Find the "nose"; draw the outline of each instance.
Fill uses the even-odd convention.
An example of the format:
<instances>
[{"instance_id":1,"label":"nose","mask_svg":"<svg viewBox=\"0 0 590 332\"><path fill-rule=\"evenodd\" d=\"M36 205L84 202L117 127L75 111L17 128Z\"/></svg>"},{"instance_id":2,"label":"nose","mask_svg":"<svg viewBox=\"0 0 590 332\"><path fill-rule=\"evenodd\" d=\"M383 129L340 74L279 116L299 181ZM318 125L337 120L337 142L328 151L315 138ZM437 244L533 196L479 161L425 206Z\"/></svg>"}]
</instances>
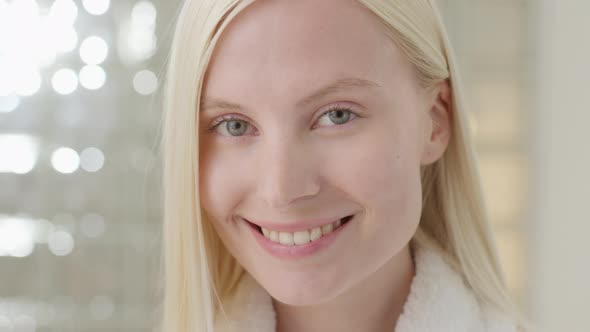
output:
<instances>
[{"instance_id":1,"label":"nose","mask_svg":"<svg viewBox=\"0 0 590 332\"><path fill-rule=\"evenodd\" d=\"M282 140L276 140L264 149L260 157L261 163L258 171L259 179L257 188L258 194L267 206L276 210L286 208L297 200L316 195L320 188L317 177L317 170L314 169L315 161L309 148L300 143L291 144L284 139Z\"/></svg>"}]
</instances>

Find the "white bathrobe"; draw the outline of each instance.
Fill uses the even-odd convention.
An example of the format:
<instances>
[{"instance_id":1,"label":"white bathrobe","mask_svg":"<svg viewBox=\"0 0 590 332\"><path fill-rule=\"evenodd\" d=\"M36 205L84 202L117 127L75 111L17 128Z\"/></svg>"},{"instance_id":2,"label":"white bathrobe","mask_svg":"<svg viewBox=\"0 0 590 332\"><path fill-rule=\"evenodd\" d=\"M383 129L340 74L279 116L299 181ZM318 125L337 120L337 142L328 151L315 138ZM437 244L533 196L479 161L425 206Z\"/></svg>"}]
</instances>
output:
<instances>
[{"instance_id":1,"label":"white bathrobe","mask_svg":"<svg viewBox=\"0 0 590 332\"><path fill-rule=\"evenodd\" d=\"M396 326L391 328L391 332L517 332L514 324L505 316L492 309L488 306L479 304L473 293L463 282L459 274L454 271L443 259L440 253L434 250L414 245L415 269L416 273L412 281L410 292L406 300L402 313L398 319ZM231 303L225 305L224 308L230 319L227 323L220 314L215 324L217 332L276 332L276 318L271 297L249 274L245 273L239 284L236 295Z\"/></svg>"}]
</instances>

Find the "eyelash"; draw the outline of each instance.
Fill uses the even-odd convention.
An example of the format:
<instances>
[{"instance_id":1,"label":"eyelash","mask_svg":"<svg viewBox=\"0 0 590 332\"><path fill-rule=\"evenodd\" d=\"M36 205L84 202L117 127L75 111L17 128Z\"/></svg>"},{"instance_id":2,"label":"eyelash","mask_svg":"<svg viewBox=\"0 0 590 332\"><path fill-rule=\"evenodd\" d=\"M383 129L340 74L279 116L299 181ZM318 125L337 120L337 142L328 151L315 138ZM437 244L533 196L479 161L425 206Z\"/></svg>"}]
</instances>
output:
<instances>
[{"instance_id":1,"label":"eyelash","mask_svg":"<svg viewBox=\"0 0 590 332\"><path fill-rule=\"evenodd\" d=\"M318 120L325 116L331 112L338 111L350 112L353 116L349 121L343 124L337 124L334 126L343 126L347 124L360 115L353 111L351 107L343 106L336 105L331 107L322 114L318 119ZM224 115L214 120L207 130L212 132L219 126L223 123L227 121L238 120L247 121L238 116L231 114L228 115ZM244 136L228 136L240 139L240 138Z\"/></svg>"}]
</instances>

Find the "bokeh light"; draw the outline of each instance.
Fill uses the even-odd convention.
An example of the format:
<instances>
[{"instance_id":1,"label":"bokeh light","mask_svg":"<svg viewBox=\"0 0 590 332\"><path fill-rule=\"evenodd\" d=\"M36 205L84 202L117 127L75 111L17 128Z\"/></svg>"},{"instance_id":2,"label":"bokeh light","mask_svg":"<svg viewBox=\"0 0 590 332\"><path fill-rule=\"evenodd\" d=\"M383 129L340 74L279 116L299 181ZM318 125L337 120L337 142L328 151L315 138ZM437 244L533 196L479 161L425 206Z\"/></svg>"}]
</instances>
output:
<instances>
[{"instance_id":1,"label":"bokeh light","mask_svg":"<svg viewBox=\"0 0 590 332\"><path fill-rule=\"evenodd\" d=\"M109 292L112 279L108 271L85 285L76 285L75 267L98 255L105 255L104 247L111 239L109 219L117 214L109 209L113 195L96 195L90 189L109 184L117 165L110 158L128 158L127 151L118 157L116 150L149 146L149 142L134 141L126 148L108 138L125 127L117 110L126 102L130 108L141 107L148 99L129 98L125 93L151 94L158 90L158 77L151 71L137 72L142 69L152 69L147 61L156 51L156 2L134 0L128 3L105 0L0 0L0 121L6 126L0 135L0 174L0 191L0 202L6 203L5 211L13 215L0 215L0 259L10 265L1 282L0 297L0 331L27 331L62 330L70 325L98 329L114 317L144 319L148 307L142 304L128 305ZM126 49L133 49L135 65L128 66L117 58L119 35L122 25L126 25ZM133 249L142 243L139 237L130 243ZM122 321L118 319L108 325L116 329ZM107 258L105 267L112 270L111 260ZM153 119L148 117L140 125L145 126Z\"/></svg>"},{"instance_id":2,"label":"bokeh light","mask_svg":"<svg viewBox=\"0 0 590 332\"><path fill-rule=\"evenodd\" d=\"M71 234L66 231L60 230L53 233L49 235L48 240L48 246L50 250L54 255L59 256L64 256L68 255L73 251L74 245L74 240Z\"/></svg>"},{"instance_id":3,"label":"bokeh light","mask_svg":"<svg viewBox=\"0 0 590 332\"><path fill-rule=\"evenodd\" d=\"M35 244L34 241L34 226L30 219L14 217L0 217L0 256L27 257L33 252Z\"/></svg>"},{"instance_id":4,"label":"bokeh light","mask_svg":"<svg viewBox=\"0 0 590 332\"><path fill-rule=\"evenodd\" d=\"M135 74L133 81L133 85L136 92L143 95L148 95L154 93L158 86L158 79L156 75L152 71L148 70L142 70Z\"/></svg>"},{"instance_id":5,"label":"bokeh light","mask_svg":"<svg viewBox=\"0 0 590 332\"><path fill-rule=\"evenodd\" d=\"M38 92L41 87L41 83L42 79L39 73L30 67L26 69L22 68L15 67L12 73L14 87L14 91L18 94L22 96L31 96ZM7 76L10 77L10 70Z\"/></svg>"},{"instance_id":6,"label":"bokeh light","mask_svg":"<svg viewBox=\"0 0 590 332\"><path fill-rule=\"evenodd\" d=\"M4 73L0 77L0 96L6 96L10 95L14 93L14 87L11 75L13 70L11 61L8 57L0 53L0 73Z\"/></svg>"},{"instance_id":7,"label":"bokeh light","mask_svg":"<svg viewBox=\"0 0 590 332\"><path fill-rule=\"evenodd\" d=\"M37 139L29 135L23 134L0 134L0 173L6 173L25 174L30 172L34 168L38 158L38 146Z\"/></svg>"},{"instance_id":8,"label":"bokeh light","mask_svg":"<svg viewBox=\"0 0 590 332\"><path fill-rule=\"evenodd\" d=\"M24 0L20 1L13 1L0 11L0 56L0 72L0 76L8 76L5 78L13 83L13 89L34 86L37 84L27 84L22 82L26 78L22 78L20 70L26 70L26 75L29 79L31 72L36 72L42 61L42 55L41 48L37 45L44 44L39 33L42 29L41 19L38 5L35 1L29 0ZM30 91L35 89L24 89Z\"/></svg>"},{"instance_id":9,"label":"bokeh light","mask_svg":"<svg viewBox=\"0 0 590 332\"><path fill-rule=\"evenodd\" d=\"M110 1L108 0L83 0L82 3L84 7L85 10L89 13L93 15L101 15L105 14L108 10L110 5Z\"/></svg>"},{"instance_id":10,"label":"bokeh light","mask_svg":"<svg viewBox=\"0 0 590 332\"><path fill-rule=\"evenodd\" d=\"M81 167L85 170L89 172L97 172L103 167L105 159L103 152L97 148L91 147L83 150L80 156L81 162Z\"/></svg>"},{"instance_id":11,"label":"bokeh light","mask_svg":"<svg viewBox=\"0 0 590 332\"><path fill-rule=\"evenodd\" d=\"M52 86L56 92L63 95L67 95L73 93L77 89L78 85L78 76L73 70L64 68L59 70L54 73L52 80Z\"/></svg>"},{"instance_id":12,"label":"bokeh light","mask_svg":"<svg viewBox=\"0 0 590 332\"><path fill-rule=\"evenodd\" d=\"M80 57L84 63L91 65L96 65L100 64L105 61L108 55L108 45L104 39L100 37L96 36L92 36L87 38L81 43L79 53L80 53Z\"/></svg>"},{"instance_id":13,"label":"bokeh light","mask_svg":"<svg viewBox=\"0 0 590 332\"><path fill-rule=\"evenodd\" d=\"M149 27L154 27L156 22L157 15L157 11L155 6L151 2L147 1L139 1L133 6L131 17L133 26L134 25Z\"/></svg>"},{"instance_id":14,"label":"bokeh light","mask_svg":"<svg viewBox=\"0 0 590 332\"><path fill-rule=\"evenodd\" d=\"M0 113L8 113L14 111L20 104L20 99L18 96L14 95L10 95L4 96L0 95Z\"/></svg>"},{"instance_id":15,"label":"bokeh light","mask_svg":"<svg viewBox=\"0 0 590 332\"><path fill-rule=\"evenodd\" d=\"M79 76L80 84L87 89L92 90L96 90L101 88L105 84L106 80L106 74L104 70L100 66L94 65L88 65L81 68Z\"/></svg>"},{"instance_id":16,"label":"bokeh light","mask_svg":"<svg viewBox=\"0 0 590 332\"><path fill-rule=\"evenodd\" d=\"M78 8L76 4L73 0L56 0L53 4L50 9L48 19L53 22L57 25L70 26L74 24L78 16Z\"/></svg>"},{"instance_id":17,"label":"bokeh light","mask_svg":"<svg viewBox=\"0 0 590 332\"><path fill-rule=\"evenodd\" d=\"M33 239L35 243L47 243L48 236L56 230L56 227L49 220L45 219L39 219L35 220L35 227L33 235Z\"/></svg>"},{"instance_id":18,"label":"bokeh light","mask_svg":"<svg viewBox=\"0 0 590 332\"><path fill-rule=\"evenodd\" d=\"M67 53L75 49L78 42L78 34L73 25L78 15L78 8L73 0L55 0L48 11L41 9L35 0L21 0L10 2L0 1L0 95L5 96L15 93L21 96L32 96L40 90L42 81L40 69L54 64L59 53Z\"/></svg>"},{"instance_id":19,"label":"bokeh light","mask_svg":"<svg viewBox=\"0 0 590 332\"><path fill-rule=\"evenodd\" d=\"M52 33L55 39L55 45L56 51L63 53L69 52L73 51L76 47L78 42L78 35L76 30L72 27L59 27L54 29L57 30Z\"/></svg>"},{"instance_id":20,"label":"bokeh light","mask_svg":"<svg viewBox=\"0 0 590 332\"><path fill-rule=\"evenodd\" d=\"M57 171L64 174L69 174L75 172L79 167L80 163L80 159L78 153L74 150L70 148L65 147L61 147L53 152L51 159L52 167Z\"/></svg>"},{"instance_id":21,"label":"bokeh light","mask_svg":"<svg viewBox=\"0 0 590 332\"><path fill-rule=\"evenodd\" d=\"M118 40L118 50L119 56L122 62L128 65L136 65L148 59L154 55L156 49L157 39L155 32L157 13L155 6L150 1L139 1L133 7L130 18L121 23Z\"/></svg>"}]
</instances>

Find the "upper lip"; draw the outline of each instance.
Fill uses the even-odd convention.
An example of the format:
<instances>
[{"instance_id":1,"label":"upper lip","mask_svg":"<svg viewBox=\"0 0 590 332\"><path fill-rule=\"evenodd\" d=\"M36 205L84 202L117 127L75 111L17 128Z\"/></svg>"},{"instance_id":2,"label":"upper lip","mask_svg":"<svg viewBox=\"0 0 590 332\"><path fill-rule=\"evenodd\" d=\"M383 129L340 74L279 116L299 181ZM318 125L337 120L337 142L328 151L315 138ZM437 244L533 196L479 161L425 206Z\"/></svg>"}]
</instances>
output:
<instances>
[{"instance_id":1,"label":"upper lip","mask_svg":"<svg viewBox=\"0 0 590 332\"><path fill-rule=\"evenodd\" d=\"M354 214L347 214L340 217L321 219L316 219L302 220L287 222L279 222L245 219L244 217L243 219L251 223L262 227L269 230L288 232L304 231L329 224L348 216L352 216Z\"/></svg>"}]
</instances>

